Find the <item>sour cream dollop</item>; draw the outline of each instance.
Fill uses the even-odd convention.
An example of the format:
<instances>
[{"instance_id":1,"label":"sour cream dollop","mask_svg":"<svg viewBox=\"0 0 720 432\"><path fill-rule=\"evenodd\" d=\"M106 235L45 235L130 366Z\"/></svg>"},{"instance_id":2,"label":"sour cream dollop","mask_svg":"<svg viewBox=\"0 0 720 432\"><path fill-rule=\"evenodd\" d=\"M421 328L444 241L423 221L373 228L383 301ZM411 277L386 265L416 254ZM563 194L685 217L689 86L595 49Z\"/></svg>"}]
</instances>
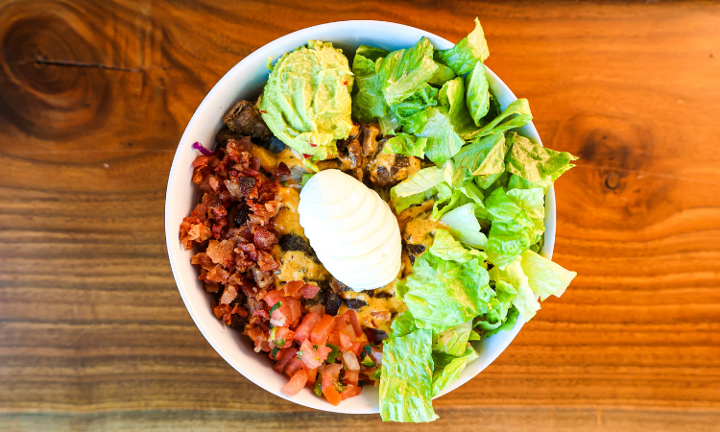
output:
<instances>
[{"instance_id":1,"label":"sour cream dollop","mask_svg":"<svg viewBox=\"0 0 720 432\"><path fill-rule=\"evenodd\" d=\"M377 193L354 178L338 170L333 169L319 172L309 179L301 191L299 207L300 223L318 257L327 270L337 279L356 291L375 289L392 282L398 275L401 265L401 239L398 223L389 206Z\"/></svg>"}]
</instances>

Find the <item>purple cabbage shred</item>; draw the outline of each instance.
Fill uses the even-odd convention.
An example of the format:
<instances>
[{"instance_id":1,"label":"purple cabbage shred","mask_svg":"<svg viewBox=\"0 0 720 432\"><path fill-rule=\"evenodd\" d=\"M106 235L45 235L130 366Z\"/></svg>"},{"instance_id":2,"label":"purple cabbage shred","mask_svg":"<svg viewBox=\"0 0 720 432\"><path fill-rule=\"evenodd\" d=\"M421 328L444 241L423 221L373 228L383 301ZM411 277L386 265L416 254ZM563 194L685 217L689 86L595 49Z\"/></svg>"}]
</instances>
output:
<instances>
[{"instance_id":1,"label":"purple cabbage shred","mask_svg":"<svg viewBox=\"0 0 720 432\"><path fill-rule=\"evenodd\" d=\"M209 150L200 143L196 142L191 146L195 149L199 151L205 156L210 156L214 153L213 152Z\"/></svg>"}]
</instances>

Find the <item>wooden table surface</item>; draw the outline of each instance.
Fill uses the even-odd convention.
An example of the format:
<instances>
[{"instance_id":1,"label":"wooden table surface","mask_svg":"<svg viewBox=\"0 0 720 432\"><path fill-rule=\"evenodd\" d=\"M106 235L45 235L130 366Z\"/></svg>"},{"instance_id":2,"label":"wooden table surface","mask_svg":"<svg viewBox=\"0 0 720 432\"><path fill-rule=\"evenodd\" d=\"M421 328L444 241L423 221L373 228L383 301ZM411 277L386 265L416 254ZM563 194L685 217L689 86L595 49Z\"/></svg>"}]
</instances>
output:
<instances>
[{"instance_id":1,"label":"wooden table surface","mask_svg":"<svg viewBox=\"0 0 720 432\"><path fill-rule=\"evenodd\" d=\"M0 1L0 431L249 431L410 430L447 431L720 431L720 4L704 2L523 2L507 3L358 1L354 3L190 1ZM493 365L463 387L434 402L441 420L423 427L380 423L379 416L345 416L310 410L275 397L233 371L207 343L190 318L177 292L166 253L163 230L164 193L172 158L182 131L205 94L231 66L264 44L287 33L324 22L351 19L381 19L413 25L457 41L470 30L474 16L480 16L492 51L488 63L519 96L529 98L538 130L547 146L581 155L579 165L557 182L558 218L555 261L580 273L562 299L551 299Z\"/></svg>"}]
</instances>

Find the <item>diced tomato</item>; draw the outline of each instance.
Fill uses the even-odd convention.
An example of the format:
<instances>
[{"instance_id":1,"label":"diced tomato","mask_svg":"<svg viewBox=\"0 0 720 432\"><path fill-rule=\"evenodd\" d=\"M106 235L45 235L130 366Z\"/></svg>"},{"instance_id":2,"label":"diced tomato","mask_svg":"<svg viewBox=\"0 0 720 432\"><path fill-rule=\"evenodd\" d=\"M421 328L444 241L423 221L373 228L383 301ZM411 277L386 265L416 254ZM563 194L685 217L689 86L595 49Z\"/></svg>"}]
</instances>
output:
<instances>
[{"instance_id":1,"label":"diced tomato","mask_svg":"<svg viewBox=\"0 0 720 432\"><path fill-rule=\"evenodd\" d=\"M315 383L318 373L318 369L317 368L313 369L307 370L308 378L307 385L311 386Z\"/></svg>"},{"instance_id":2,"label":"diced tomato","mask_svg":"<svg viewBox=\"0 0 720 432\"><path fill-rule=\"evenodd\" d=\"M341 396L341 400L345 400L352 397L359 395L362 391L362 388L359 387L355 385L347 385L347 386L344 391L340 394Z\"/></svg>"},{"instance_id":3,"label":"diced tomato","mask_svg":"<svg viewBox=\"0 0 720 432\"><path fill-rule=\"evenodd\" d=\"M290 377L294 375L294 373L301 369L304 369L304 363L300 360L299 360L295 357L296 358L292 359L285 369L284 373Z\"/></svg>"},{"instance_id":4,"label":"diced tomato","mask_svg":"<svg viewBox=\"0 0 720 432\"><path fill-rule=\"evenodd\" d=\"M311 299L315 297L320 290L318 286L310 284L305 284L303 287L303 292L302 296L307 299Z\"/></svg>"},{"instance_id":5,"label":"diced tomato","mask_svg":"<svg viewBox=\"0 0 720 432\"><path fill-rule=\"evenodd\" d=\"M333 331L328 337L327 343L335 345L339 347L340 345L339 333Z\"/></svg>"},{"instance_id":6,"label":"diced tomato","mask_svg":"<svg viewBox=\"0 0 720 432\"><path fill-rule=\"evenodd\" d=\"M300 348L299 355L301 360L305 365L309 369L313 369L319 367L322 363L322 361L318 355L317 351L315 350L310 341L306 339L302 344Z\"/></svg>"},{"instance_id":7,"label":"diced tomato","mask_svg":"<svg viewBox=\"0 0 720 432\"><path fill-rule=\"evenodd\" d=\"M322 383L321 388L324 395L329 402L334 405L338 405L342 399L340 394L335 387L339 373L343 366L339 364L332 364L324 367L322 371Z\"/></svg>"},{"instance_id":8,"label":"diced tomato","mask_svg":"<svg viewBox=\"0 0 720 432\"><path fill-rule=\"evenodd\" d=\"M332 350L333 349L325 345L320 345L317 350L318 356L319 357L321 361L325 361Z\"/></svg>"},{"instance_id":9,"label":"diced tomato","mask_svg":"<svg viewBox=\"0 0 720 432\"><path fill-rule=\"evenodd\" d=\"M346 351L347 350L351 347L352 343L352 341L350 337L347 333L343 331L338 333L340 343L339 346L342 351Z\"/></svg>"},{"instance_id":10,"label":"diced tomato","mask_svg":"<svg viewBox=\"0 0 720 432\"><path fill-rule=\"evenodd\" d=\"M349 316L350 322L355 332L356 337L360 338L363 334L363 332L358 320L357 312L356 311L352 309L348 309L345 314L345 315Z\"/></svg>"},{"instance_id":11,"label":"diced tomato","mask_svg":"<svg viewBox=\"0 0 720 432\"><path fill-rule=\"evenodd\" d=\"M313 312L317 313L321 315L325 313L325 308L322 304L318 303L310 308L310 311Z\"/></svg>"},{"instance_id":12,"label":"diced tomato","mask_svg":"<svg viewBox=\"0 0 720 432\"><path fill-rule=\"evenodd\" d=\"M351 346L348 350L352 352L357 356L361 356L360 355L364 348L368 343L367 341L355 341L357 342L352 342Z\"/></svg>"},{"instance_id":13,"label":"diced tomato","mask_svg":"<svg viewBox=\"0 0 720 432\"><path fill-rule=\"evenodd\" d=\"M322 392L326 399L333 405L337 406L342 400L341 394L332 386L322 387Z\"/></svg>"},{"instance_id":14,"label":"diced tomato","mask_svg":"<svg viewBox=\"0 0 720 432\"><path fill-rule=\"evenodd\" d=\"M335 321L334 328L335 330L340 331L344 330L350 323L348 318L350 317L345 314L335 317Z\"/></svg>"},{"instance_id":15,"label":"diced tomato","mask_svg":"<svg viewBox=\"0 0 720 432\"><path fill-rule=\"evenodd\" d=\"M292 312L290 307L287 301L288 297L283 297L278 304L283 304L274 310L271 315L271 319L270 323L274 326L279 327L283 326L288 327L292 324Z\"/></svg>"},{"instance_id":16,"label":"diced tomato","mask_svg":"<svg viewBox=\"0 0 720 432\"><path fill-rule=\"evenodd\" d=\"M343 382L344 384L348 384L357 385L358 383L359 375L359 371L344 370Z\"/></svg>"},{"instance_id":17,"label":"diced tomato","mask_svg":"<svg viewBox=\"0 0 720 432\"><path fill-rule=\"evenodd\" d=\"M278 361L273 366L273 368L276 372L281 373L283 372L290 361L296 357L298 349L294 348L289 348L284 352L282 356L280 356Z\"/></svg>"},{"instance_id":18,"label":"diced tomato","mask_svg":"<svg viewBox=\"0 0 720 432\"><path fill-rule=\"evenodd\" d=\"M296 298L300 298L303 294L303 288L305 284L303 281L292 281L285 284L283 288L286 294L284 295L290 296Z\"/></svg>"},{"instance_id":19,"label":"diced tomato","mask_svg":"<svg viewBox=\"0 0 720 432\"><path fill-rule=\"evenodd\" d=\"M302 316L302 305L299 300L291 297L285 297L283 300L288 304L291 313L290 318L292 323L301 318Z\"/></svg>"},{"instance_id":20,"label":"diced tomato","mask_svg":"<svg viewBox=\"0 0 720 432\"><path fill-rule=\"evenodd\" d=\"M301 369L294 373L289 382L283 387L282 391L289 396L293 396L300 392L300 391L306 384L308 380L308 375L306 371Z\"/></svg>"},{"instance_id":21,"label":"diced tomato","mask_svg":"<svg viewBox=\"0 0 720 432\"><path fill-rule=\"evenodd\" d=\"M310 312L304 316L302 321L295 331L294 339L300 342L302 342L309 337L311 332L321 319L321 315L314 312Z\"/></svg>"},{"instance_id":22,"label":"diced tomato","mask_svg":"<svg viewBox=\"0 0 720 432\"><path fill-rule=\"evenodd\" d=\"M278 350L272 350L268 353L268 357L273 360L277 360L276 361L281 358L284 354L285 353L285 349L280 349ZM272 353L275 352L275 354Z\"/></svg>"},{"instance_id":23,"label":"diced tomato","mask_svg":"<svg viewBox=\"0 0 720 432\"><path fill-rule=\"evenodd\" d=\"M276 327L275 334L275 338L273 341L276 347L283 348L290 347L294 338L294 332L286 327ZM278 344L278 343L284 340L284 343Z\"/></svg>"},{"instance_id":24,"label":"diced tomato","mask_svg":"<svg viewBox=\"0 0 720 432\"><path fill-rule=\"evenodd\" d=\"M207 156L198 156L193 162L193 167L197 167L201 166L206 165L209 160L209 157Z\"/></svg>"},{"instance_id":25,"label":"diced tomato","mask_svg":"<svg viewBox=\"0 0 720 432\"><path fill-rule=\"evenodd\" d=\"M310 335L310 338L313 343L318 345L323 344L327 341L329 335L334 325L334 318L330 315L324 315L318 323L313 329Z\"/></svg>"},{"instance_id":26,"label":"diced tomato","mask_svg":"<svg viewBox=\"0 0 720 432\"><path fill-rule=\"evenodd\" d=\"M269 307L270 307L274 306L277 302L281 300L283 296L284 296L282 291L277 290L274 290L267 292L263 298L263 300L265 300Z\"/></svg>"}]
</instances>

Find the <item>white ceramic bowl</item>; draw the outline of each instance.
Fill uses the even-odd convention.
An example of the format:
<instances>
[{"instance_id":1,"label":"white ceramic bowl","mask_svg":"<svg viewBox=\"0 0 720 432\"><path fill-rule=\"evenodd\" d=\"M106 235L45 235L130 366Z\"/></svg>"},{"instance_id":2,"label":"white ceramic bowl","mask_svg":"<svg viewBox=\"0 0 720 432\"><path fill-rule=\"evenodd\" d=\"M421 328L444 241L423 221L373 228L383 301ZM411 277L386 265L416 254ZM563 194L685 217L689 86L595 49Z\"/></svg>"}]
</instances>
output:
<instances>
[{"instance_id":1,"label":"white ceramic bowl","mask_svg":"<svg viewBox=\"0 0 720 432\"><path fill-rule=\"evenodd\" d=\"M366 387L360 396L343 401L339 406L333 406L307 389L292 398L285 395L280 391L288 379L272 370L270 361L265 354L254 353L250 340L223 325L212 313L209 296L198 281L198 270L189 263L193 252L184 250L179 241L179 226L197 202L199 191L191 181L193 160L199 153L191 147L196 140L207 146L214 145L214 135L222 128L221 116L239 100L257 98L269 74L266 64L269 57L276 59L312 39L332 42L351 59L358 45L366 44L392 50L409 47L425 36L439 49L446 49L455 45L448 40L423 30L394 23L368 20L335 22L304 29L282 37L265 45L238 63L215 85L202 102L191 119L181 139L173 161L167 188L165 212L165 226L167 247L172 270L183 300L193 320L212 347L234 368L260 387L280 397L305 406L325 411L353 414L379 413L377 388ZM483 370L499 356L517 335L524 323L520 318L512 330L500 333L476 344L480 357L468 365L457 380L438 396L444 395L464 384ZM546 196L545 233L542 255L551 258L555 237L555 211L554 190L551 186ZM487 74L492 92L504 108L517 98L512 92L488 67ZM540 138L533 123L521 128L523 134L539 142ZM472 29L472 21L462 24L468 31Z\"/></svg>"}]
</instances>

